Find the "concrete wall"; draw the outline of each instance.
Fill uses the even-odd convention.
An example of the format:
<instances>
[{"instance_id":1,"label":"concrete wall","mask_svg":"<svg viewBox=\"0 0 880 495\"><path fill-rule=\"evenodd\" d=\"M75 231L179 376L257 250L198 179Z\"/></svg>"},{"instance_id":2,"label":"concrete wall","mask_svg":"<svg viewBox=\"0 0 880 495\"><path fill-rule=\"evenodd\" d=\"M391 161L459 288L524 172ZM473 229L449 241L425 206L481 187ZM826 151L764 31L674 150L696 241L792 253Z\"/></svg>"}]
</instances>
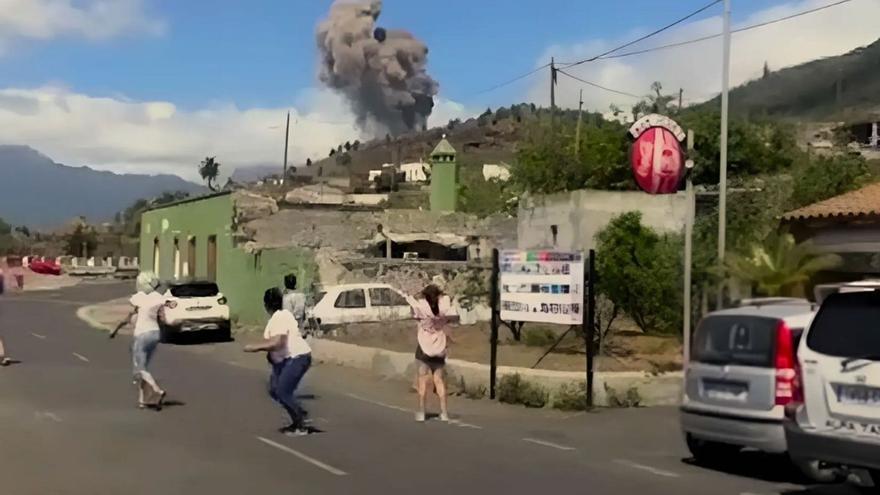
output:
<instances>
[{"instance_id":1,"label":"concrete wall","mask_svg":"<svg viewBox=\"0 0 880 495\"><path fill-rule=\"evenodd\" d=\"M301 287L309 288L316 279L317 269L312 252L306 249L294 248L270 249L249 253L235 245L233 235L234 204L231 195L221 195L145 212L142 217L140 256L141 270L152 270L154 265L154 242L158 239L160 251L158 276L164 281L171 281L177 278L184 278L184 268L175 266L174 239L178 240L180 265L189 260L190 238L195 239L195 268L192 278L208 279L208 236L216 236L217 248L217 283L228 300L233 317L244 323L262 323L266 317L262 304L262 295L266 288L282 285L284 275L292 272L297 274Z\"/></svg>"},{"instance_id":2,"label":"concrete wall","mask_svg":"<svg viewBox=\"0 0 880 495\"><path fill-rule=\"evenodd\" d=\"M558 226L555 247L566 250L587 250L595 247L594 237L615 217L630 211L641 211L643 216L643 223L660 232L683 232L686 209L684 193L673 195L651 195L641 192L618 192L587 190L529 198L521 203L518 214L518 249L533 249L554 247L552 225Z\"/></svg>"},{"instance_id":3,"label":"concrete wall","mask_svg":"<svg viewBox=\"0 0 880 495\"><path fill-rule=\"evenodd\" d=\"M310 342L316 361L365 370L380 377L410 381L416 372L414 354L365 347L323 339L312 339ZM682 373L667 373L656 375L640 372L597 372L594 377L595 404L599 406L609 406L610 392L622 397L631 388L637 389L642 406L677 405L682 397ZM524 380L541 386L548 390L552 396L562 385L585 382L585 373L509 367L498 367L498 378L512 374L519 374ZM452 382L463 380L469 386L483 385L488 388L489 369L487 365L451 359L446 366Z\"/></svg>"}]
</instances>

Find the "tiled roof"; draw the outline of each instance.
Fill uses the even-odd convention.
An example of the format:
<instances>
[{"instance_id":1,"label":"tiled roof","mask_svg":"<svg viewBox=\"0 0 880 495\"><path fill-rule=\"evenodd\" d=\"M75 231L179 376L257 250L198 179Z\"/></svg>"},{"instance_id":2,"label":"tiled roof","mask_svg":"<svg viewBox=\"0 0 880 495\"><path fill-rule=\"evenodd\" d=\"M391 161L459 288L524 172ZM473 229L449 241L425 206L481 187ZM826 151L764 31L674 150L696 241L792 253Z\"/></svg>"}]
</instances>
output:
<instances>
[{"instance_id":1,"label":"tiled roof","mask_svg":"<svg viewBox=\"0 0 880 495\"><path fill-rule=\"evenodd\" d=\"M865 187L786 213L783 217L784 221L813 219L854 217L873 215L880 215L880 182Z\"/></svg>"}]
</instances>

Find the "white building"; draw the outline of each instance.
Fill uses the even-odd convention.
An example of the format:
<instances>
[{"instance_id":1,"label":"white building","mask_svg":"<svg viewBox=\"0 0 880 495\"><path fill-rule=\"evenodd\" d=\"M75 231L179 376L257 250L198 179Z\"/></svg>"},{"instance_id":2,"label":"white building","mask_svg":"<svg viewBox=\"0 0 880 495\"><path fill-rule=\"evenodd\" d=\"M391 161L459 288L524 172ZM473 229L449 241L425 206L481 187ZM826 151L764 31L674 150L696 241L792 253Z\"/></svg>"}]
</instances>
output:
<instances>
[{"instance_id":1,"label":"white building","mask_svg":"<svg viewBox=\"0 0 880 495\"><path fill-rule=\"evenodd\" d=\"M484 180L488 181L493 180L497 180L503 182L507 182L511 176L510 168L507 164L501 163L503 164L484 164L482 169Z\"/></svg>"},{"instance_id":2,"label":"white building","mask_svg":"<svg viewBox=\"0 0 880 495\"><path fill-rule=\"evenodd\" d=\"M428 182L428 176L427 172L428 168L428 165L421 161L419 162L409 163L401 165L401 172L405 174L405 182Z\"/></svg>"}]
</instances>

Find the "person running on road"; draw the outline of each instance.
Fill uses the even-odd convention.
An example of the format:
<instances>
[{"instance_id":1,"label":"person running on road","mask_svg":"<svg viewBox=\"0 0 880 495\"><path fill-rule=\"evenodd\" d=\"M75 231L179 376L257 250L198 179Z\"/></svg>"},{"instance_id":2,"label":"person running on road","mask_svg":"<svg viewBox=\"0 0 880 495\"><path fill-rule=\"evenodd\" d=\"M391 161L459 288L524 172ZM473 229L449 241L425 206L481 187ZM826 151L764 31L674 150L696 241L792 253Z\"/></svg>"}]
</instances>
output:
<instances>
[{"instance_id":1,"label":"person running on road","mask_svg":"<svg viewBox=\"0 0 880 495\"><path fill-rule=\"evenodd\" d=\"M6 356L5 345L3 338L0 335L0 366L7 366L11 364L12 360ZM4 273L2 269L0 269L0 295L2 295L4 291L5 287Z\"/></svg>"},{"instance_id":2,"label":"person running on road","mask_svg":"<svg viewBox=\"0 0 880 495\"><path fill-rule=\"evenodd\" d=\"M295 274L288 274L284 279L284 283L285 289L283 299L283 309L291 312L297 321L298 327L300 332L305 336L306 330L305 323L306 301L305 294L297 290L297 278Z\"/></svg>"},{"instance_id":3,"label":"person running on road","mask_svg":"<svg viewBox=\"0 0 880 495\"><path fill-rule=\"evenodd\" d=\"M418 390L419 408L416 414L416 421L423 422L426 418L426 401L429 387L433 381L435 393L439 396L441 412L440 417L441 421L448 421L447 393L444 370L446 361L448 342L453 341L449 335L448 324L451 318L447 315L450 305L449 300L436 285L430 284L424 288L418 299L411 297L407 298L413 309L413 316L418 322L418 343L415 355L418 366Z\"/></svg>"},{"instance_id":4,"label":"person running on road","mask_svg":"<svg viewBox=\"0 0 880 495\"><path fill-rule=\"evenodd\" d=\"M137 278L137 293L130 298L130 302L133 308L124 320L117 325L110 335L111 339L115 337L121 328L127 324L136 316L131 350L133 363L133 372L135 383L139 388L139 400L138 404L140 408L152 407L161 408L166 393L158 384L152 374L148 371L148 367L154 353L160 341L159 320L159 314L166 301L165 297L157 291L159 280L152 272L142 272Z\"/></svg>"},{"instance_id":5,"label":"person running on road","mask_svg":"<svg viewBox=\"0 0 880 495\"><path fill-rule=\"evenodd\" d=\"M271 288L264 293L264 306L270 318L265 328L262 343L245 346L244 352L266 352L271 368L269 391L271 398L281 405L289 416L290 424L280 429L282 433L291 436L302 436L310 433L304 425L306 413L299 404L296 397L296 391L302 379L311 366L312 360L310 347L300 333L297 321L292 312L283 308L283 293L277 288Z\"/></svg>"}]
</instances>

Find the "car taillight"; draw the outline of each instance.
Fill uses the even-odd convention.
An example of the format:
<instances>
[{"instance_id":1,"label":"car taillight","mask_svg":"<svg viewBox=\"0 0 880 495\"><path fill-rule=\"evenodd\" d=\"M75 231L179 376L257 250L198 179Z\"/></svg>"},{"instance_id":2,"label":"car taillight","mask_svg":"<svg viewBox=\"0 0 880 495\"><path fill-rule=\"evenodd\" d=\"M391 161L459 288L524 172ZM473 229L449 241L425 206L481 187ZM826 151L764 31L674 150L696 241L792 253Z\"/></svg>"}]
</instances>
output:
<instances>
[{"instance_id":1,"label":"car taillight","mask_svg":"<svg viewBox=\"0 0 880 495\"><path fill-rule=\"evenodd\" d=\"M775 404L784 406L794 403L801 403L803 400L798 368L791 329L783 321L777 326L776 339L775 372L776 376L775 397Z\"/></svg>"},{"instance_id":2,"label":"car taillight","mask_svg":"<svg viewBox=\"0 0 880 495\"><path fill-rule=\"evenodd\" d=\"M217 300L218 304L223 305L227 304L227 299L224 297L222 297Z\"/></svg>"},{"instance_id":3,"label":"car taillight","mask_svg":"<svg viewBox=\"0 0 880 495\"><path fill-rule=\"evenodd\" d=\"M175 301L166 301L165 306L166 307L170 309L175 309L177 306L177 302Z\"/></svg>"}]
</instances>

